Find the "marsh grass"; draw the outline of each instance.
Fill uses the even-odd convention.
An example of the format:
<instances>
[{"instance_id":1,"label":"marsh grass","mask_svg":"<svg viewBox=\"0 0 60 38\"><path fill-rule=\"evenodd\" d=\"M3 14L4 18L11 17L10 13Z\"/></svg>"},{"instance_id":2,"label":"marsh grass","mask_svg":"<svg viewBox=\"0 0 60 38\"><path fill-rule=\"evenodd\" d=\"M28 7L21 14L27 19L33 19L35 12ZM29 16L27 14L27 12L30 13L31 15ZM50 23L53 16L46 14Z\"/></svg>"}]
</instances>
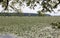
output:
<instances>
[{"instance_id":1,"label":"marsh grass","mask_svg":"<svg viewBox=\"0 0 60 38\"><path fill-rule=\"evenodd\" d=\"M51 23L52 27L52 28L56 29L60 29L60 22L53 22Z\"/></svg>"},{"instance_id":2,"label":"marsh grass","mask_svg":"<svg viewBox=\"0 0 60 38\"><path fill-rule=\"evenodd\" d=\"M53 17L49 16L51 17L46 16L42 17L36 17L38 16L34 17L27 17L29 16L24 17L12 16L8 17L8 16L3 17L5 16L0 16L0 33L6 33L4 32L13 33L19 36L23 36L29 38L29 37L32 38L38 38L40 34L38 33L42 32L40 30L45 28L46 27L50 27L50 23L57 21L60 21L60 17ZM41 37L43 37L42 35Z\"/></svg>"}]
</instances>

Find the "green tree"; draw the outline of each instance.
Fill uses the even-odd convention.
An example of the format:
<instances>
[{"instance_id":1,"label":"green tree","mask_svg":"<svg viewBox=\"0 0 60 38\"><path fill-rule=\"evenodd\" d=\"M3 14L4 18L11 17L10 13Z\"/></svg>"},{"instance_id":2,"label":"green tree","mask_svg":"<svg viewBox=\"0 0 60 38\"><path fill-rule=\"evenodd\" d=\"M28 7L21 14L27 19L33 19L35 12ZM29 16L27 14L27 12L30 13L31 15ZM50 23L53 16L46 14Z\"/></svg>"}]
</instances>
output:
<instances>
[{"instance_id":1,"label":"green tree","mask_svg":"<svg viewBox=\"0 0 60 38\"><path fill-rule=\"evenodd\" d=\"M18 10L18 9L13 6L18 3L19 3L19 6L22 6L25 1L26 5L33 9L35 9L33 8L37 6L37 2L40 6L42 6L43 9L40 11L45 12L49 11L49 12L53 11L54 8L58 8L56 7L60 4L60 0L13 0L12 5L9 5L9 1L12 1L10 0L0 0L0 4L2 1L2 6L6 8L3 10L7 10L8 6L9 6L15 10L19 11Z\"/></svg>"},{"instance_id":2,"label":"green tree","mask_svg":"<svg viewBox=\"0 0 60 38\"><path fill-rule=\"evenodd\" d=\"M0 0L0 2L3 2L3 0Z\"/></svg>"},{"instance_id":3,"label":"green tree","mask_svg":"<svg viewBox=\"0 0 60 38\"><path fill-rule=\"evenodd\" d=\"M38 12L38 16L46 16L44 12L38 11L36 12Z\"/></svg>"},{"instance_id":4,"label":"green tree","mask_svg":"<svg viewBox=\"0 0 60 38\"><path fill-rule=\"evenodd\" d=\"M22 9L18 9L14 7L15 3L16 5L18 2L20 7L21 5L18 1L20 0L12 0L14 1L10 0L0 0L0 4L2 4L2 7L5 9L2 11L9 11L8 7L10 7L18 13L23 11L20 10ZM12 1L10 5L9 2L11 1Z\"/></svg>"}]
</instances>

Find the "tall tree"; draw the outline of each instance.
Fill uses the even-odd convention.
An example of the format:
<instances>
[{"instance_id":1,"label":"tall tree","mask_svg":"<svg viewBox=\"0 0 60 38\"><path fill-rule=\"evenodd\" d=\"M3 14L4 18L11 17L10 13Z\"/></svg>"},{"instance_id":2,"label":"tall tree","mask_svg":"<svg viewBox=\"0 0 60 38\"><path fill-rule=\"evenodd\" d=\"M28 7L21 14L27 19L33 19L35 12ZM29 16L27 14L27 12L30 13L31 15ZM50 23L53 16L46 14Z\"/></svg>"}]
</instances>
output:
<instances>
[{"instance_id":1,"label":"tall tree","mask_svg":"<svg viewBox=\"0 0 60 38\"><path fill-rule=\"evenodd\" d=\"M34 9L35 6L37 6L37 2L40 6L42 6L43 9L40 11L45 12L49 11L49 12L53 11L53 9L57 7L60 3L60 0L12 0L14 1L10 3L12 3L12 5L9 5L9 1L11 0L0 0L0 3L1 1L3 5L1 5L5 7L4 11L5 10L7 10L8 6L9 6L15 10L19 10L13 6L17 3L19 3L19 6L22 6L25 1L26 5L33 9Z\"/></svg>"}]
</instances>

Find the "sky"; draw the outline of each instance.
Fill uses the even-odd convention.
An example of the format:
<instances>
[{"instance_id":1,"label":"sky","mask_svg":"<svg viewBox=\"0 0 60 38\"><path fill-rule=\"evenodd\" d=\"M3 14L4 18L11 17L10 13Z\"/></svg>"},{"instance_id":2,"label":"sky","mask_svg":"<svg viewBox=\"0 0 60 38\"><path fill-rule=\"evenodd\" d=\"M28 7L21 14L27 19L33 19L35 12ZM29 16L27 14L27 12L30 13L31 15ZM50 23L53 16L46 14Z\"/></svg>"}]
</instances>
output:
<instances>
[{"instance_id":1,"label":"sky","mask_svg":"<svg viewBox=\"0 0 60 38\"><path fill-rule=\"evenodd\" d=\"M40 6L37 4L38 5L34 8L36 9L32 9L26 6L23 8L22 9L23 12L26 13L37 13L37 11L38 11ZM40 9L42 9L41 7Z\"/></svg>"},{"instance_id":2,"label":"sky","mask_svg":"<svg viewBox=\"0 0 60 38\"><path fill-rule=\"evenodd\" d=\"M21 7L22 12L25 13L37 13L37 11L42 9L37 3L37 8L36 6L34 10L29 8L30 7L25 6L27 5ZM57 13L50 12L52 13L48 12L46 13L52 15L54 16L55 15L59 16L57 15L60 15L60 11L57 10L60 10L60 5L57 5L59 6L55 9L53 10ZM9 7L10 11L8 12L16 12L14 10ZM0 5L0 12L3 10L2 5ZM15 6L17 9L18 5L18 4L16 4ZM39 10L39 8L40 8L40 9Z\"/></svg>"}]
</instances>

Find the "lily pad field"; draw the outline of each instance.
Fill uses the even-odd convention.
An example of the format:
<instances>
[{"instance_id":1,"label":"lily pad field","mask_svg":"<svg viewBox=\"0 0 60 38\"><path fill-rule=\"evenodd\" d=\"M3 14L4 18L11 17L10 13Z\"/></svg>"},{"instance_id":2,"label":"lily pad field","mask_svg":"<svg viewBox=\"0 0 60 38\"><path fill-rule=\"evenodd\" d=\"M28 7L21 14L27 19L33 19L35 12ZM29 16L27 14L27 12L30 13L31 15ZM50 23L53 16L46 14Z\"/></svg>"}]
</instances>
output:
<instances>
[{"instance_id":1,"label":"lily pad field","mask_svg":"<svg viewBox=\"0 0 60 38\"><path fill-rule=\"evenodd\" d=\"M17 35L17 38L60 38L60 29L53 29L51 23L54 22L60 22L60 17L54 16L39 16L41 17L37 16L29 16L31 17L25 16L21 16L23 17L17 16L0 16L0 34L5 34L10 33L8 34L13 34Z\"/></svg>"}]
</instances>

